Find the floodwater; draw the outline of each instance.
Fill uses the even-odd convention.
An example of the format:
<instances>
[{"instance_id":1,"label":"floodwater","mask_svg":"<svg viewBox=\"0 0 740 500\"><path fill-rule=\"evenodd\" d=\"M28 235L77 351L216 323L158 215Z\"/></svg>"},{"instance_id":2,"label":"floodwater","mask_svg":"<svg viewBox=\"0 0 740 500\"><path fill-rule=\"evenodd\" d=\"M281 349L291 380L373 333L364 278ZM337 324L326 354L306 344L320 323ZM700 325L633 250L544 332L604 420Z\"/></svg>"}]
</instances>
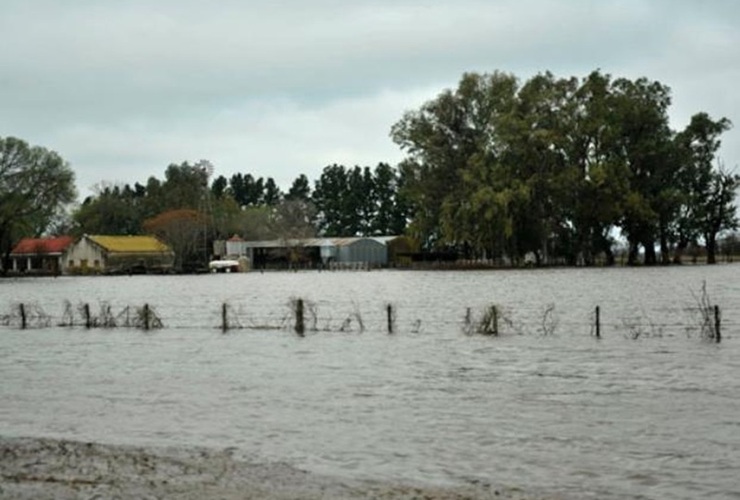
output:
<instances>
[{"instance_id":1,"label":"floodwater","mask_svg":"<svg viewBox=\"0 0 740 500\"><path fill-rule=\"evenodd\" d=\"M567 498L740 498L740 265L644 269L581 269L467 272L372 271L225 274L197 276L70 277L0 281L0 368L0 435L51 437L115 444L228 447L250 460L277 461L336 477L454 486L481 482ZM80 314L85 302L95 315L107 304L120 325L135 308L150 303L165 328L146 332L131 328L85 329ZM697 307L702 301L704 282L709 304L720 305L722 343L702 339ZM490 304L497 304L500 336L468 335L465 318L474 324ZM291 304L297 298L306 300L306 338L295 335ZM32 328L19 330L18 304L24 303ZM595 306L600 306L600 340L594 336ZM76 326L58 326L68 312L73 312ZM391 304L393 334L388 333L387 305ZM222 333L224 304L229 331Z\"/></svg>"}]
</instances>

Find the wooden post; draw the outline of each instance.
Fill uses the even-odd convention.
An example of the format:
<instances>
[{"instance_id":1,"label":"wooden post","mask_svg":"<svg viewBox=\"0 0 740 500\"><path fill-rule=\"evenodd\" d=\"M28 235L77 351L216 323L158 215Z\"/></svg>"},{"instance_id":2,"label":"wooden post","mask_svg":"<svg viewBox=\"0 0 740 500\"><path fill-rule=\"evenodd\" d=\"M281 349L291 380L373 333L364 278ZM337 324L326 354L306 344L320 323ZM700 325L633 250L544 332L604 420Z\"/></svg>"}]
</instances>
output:
<instances>
[{"instance_id":1,"label":"wooden post","mask_svg":"<svg viewBox=\"0 0 740 500\"><path fill-rule=\"evenodd\" d=\"M222 307L222 332L224 333L228 331L229 327L228 323L227 304L223 302Z\"/></svg>"},{"instance_id":2,"label":"wooden post","mask_svg":"<svg viewBox=\"0 0 740 500\"><path fill-rule=\"evenodd\" d=\"M492 325L493 329L492 331L493 335L498 336L499 332L498 327L498 313L497 306L493 304L492 309L492 317L493 323Z\"/></svg>"},{"instance_id":3,"label":"wooden post","mask_svg":"<svg viewBox=\"0 0 740 500\"><path fill-rule=\"evenodd\" d=\"M389 334L393 334L393 313L392 304L388 304L387 307L387 324L388 332Z\"/></svg>"},{"instance_id":4,"label":"wooden post","mask_svg":"<svg viewBox=\"0 0 740 500\"><path fill-rule=\"evenodd\" d=\"M304 336L305 331L304 312L304 304L303 299L298 298L296 302L296 312L295 310L296 318L295 329L296 333L300 336Z\"/></svg>"},{"instance_id":5,"label":"wooden post","mask_svg":"<svg viewBox=\"0 0 740 500\"><path fill-rule=\"evenodd\" d=\"M148 331L150 328L150 314L151 316L149 304L145 302L143 310L144 320L144 330Z\"/></svg>"},{"instance_id":6,"label":"wooden post","mask_svg":"<svg viewBox=\"0 0 740 500\"><path fill-rule=\"evenodd\" d=\"M595 334L597 338L601 338L600 331L600 307L596 305L595 312Z\"/></svg>"},{"instance_id":7,"label":"wooden post","mask_svg":"<svg viewBox=\"0 0 740 500\"><path fill-rule=\"evenodd\" d=\"M21 329L26 329L27 327L27 316L25 308L25 305L21 302L19 306L19 310L21 317Z\"/></svg>"},{"instance_id":8,"label":"wooden post","mask_svg":"<svg viewBox=\"0 0 740 500\"><path fill-rule=\"evenodd\" d=\"M91 327L91 321L90 308L88 303L85 303L83 307L83 311L85 318L85 327L88 329L92 328Z\"/></svg>"},{"instance_id":9,"label":"wooden post","mask_svg":"<svg viewBox=\"0 0 740 500\"><path fill-rule=\"evenodd\" d=\"M719 306L715 305L714 307L715 325L715 339L716 343L721 342L721 325L720 310Z\"/></svg>"}]
</instances>

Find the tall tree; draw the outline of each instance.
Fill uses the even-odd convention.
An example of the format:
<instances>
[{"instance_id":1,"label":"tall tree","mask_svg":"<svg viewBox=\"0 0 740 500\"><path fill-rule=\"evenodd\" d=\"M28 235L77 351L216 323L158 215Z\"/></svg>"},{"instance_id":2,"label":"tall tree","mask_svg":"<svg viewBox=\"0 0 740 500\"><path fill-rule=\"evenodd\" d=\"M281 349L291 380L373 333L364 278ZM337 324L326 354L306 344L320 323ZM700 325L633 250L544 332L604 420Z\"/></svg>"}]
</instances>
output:
<instances>
[{"instance_id":1,"label":"tall tree","mask_svg":"<svg viewBox=\"0 0 740 500\"><path fill-rule=\"evenodd\" d=\"M81 234L133 235L139 234L144 216L143 201L127 186L123 188L116 185L100 184L94 188L95 195L87 197L74 213L74 219L76 223L76 233Z\"/></svg>"},{"instance_id":2,"label":"tall tree","mask_svg":"<svg viewBox=\"0 0 740 500\"><path fill-rule=\"evenodd\" d=\"M211 188L212 194L215 199L221 199L225 197L226 191L228 187L228 181L222 174L216 178L212 181Z\"/></svg>"},{"instance_id":3,"label":"tall tree","mask_svg":"<svg viewBox=\"0 0 740 500\"><path fill-rule=\"evenodd\" d=\"M636 263L641 250L646 264L657 263L656 244L660 245L662 261L667 262L671 245L686 239L686 235L701 235L710 247L713 233L696 227L702 213L731 214L731 178L714 173L703 158L687 144L698 139L711 162L716 151L713 139L723 130L724 122L695 121L690 129L676 138L668 123L669 87L645 78L615 80L597 70L581 80L575 78L557 79L550 73L539 74L520 85L514 76L499 73L464 75L455 90L447 90L415 111L408 112L391 129L392 137L408 155L399 166L406 182L402 191L410 202L411 230L428 249L447 245L474 256L505 255L516 261L526 254L534 254L538 262L549 260L591 264L602 254L610 264L614 259L612 248L617 228L629 243L629 263ZM701 209L700 199L712 206L715 210ZM719 227L729 227L731 218L725 220Z\"/></svg>"},{"instance_id":4,"label":"tall tree","mask_svg":"<svg viewBox=\"0 0 740 500\"><path fill-rule=\"evenodd\" d=\"M269 206L273 206L278 204L282 198L282 193L272 177L268 177L264 184L264 190L262 199L262 203Z\"/></svg>"},{"instance_id":5,"label":"tall tree","mask_svg":"<svg viewBox=\"0 0 740 500\"><path fill-rule=\"evenodd\" d=\"M473 216L471 207L465 204L465 200L475 195L476 182L464 182L464 172L468 166L477 169L483 164L485 169L495 165L501 152L497 138L500 117L513 107L518 83L513 75L496 72L482 75L471 73L464 74L455 91L446 90L435 99L425 104L417 111L410 111L392 127L391 137L409 155L402 165L407 183L405 193L415 216L410 229L427 249L442 244L459 244L466 236L465 221L458 225L449 220L443 221L443 215L448 218L453 214ZM462 229L462 233L452 232L442 233L443 224L451 229Z\"/></svg>"},{"instance_id":6,"label":"tall tree","mask_svg":"<svg viewBox=\"0 0 740 500\"><path fill-rule=\"evenodd\" d=\"M37 236L43 234L54 219L75 199L74 174L68 164L57 153L38 146L30 146L23 140L12 137L0 138L0 254L6 257L16 240L23 236Z\"/></svg>"},{"instance_id":7,"label":"tall tree","mask_svg":"<svg viewBox=\"0 0 740 500\"><path fill-rule=\"evenodd\" d=\"M671 101L669 87L642 77L634 81L622 78L615 81L612 86L613 111L619 127L619 135L615 143L630 174L630 192L626 205L621 227L630 244L629 261L633 265L637 259L638 246L642 245L646 264L653 264L657 262L655 248L656 238L661 230L666 231L670 208L661 206L663 188L672 184L670 157L671 131L669 127L667 111ZM660 213L663 207L667 213Z\"/></svg>"},{"instance_id":8,"label":"tall tree","mask_svg":"<svg viewBox=\"0 0 740 500\"><path fill-rule=\"evenodd\" d=\"M305 174L300 174L293 182L285 196L285 200L301 200L306 201L310 200L311 190L309 180Z\"/></svg>"},{"instance_id":9,"label":"tall tree","mask_svg":"<svg viewBox=\"0 0 740 500\"><path fill-rule=\"evenodd\" d=\"M355 234L349 232L351 228L351 216L346 209L346 200L348 189L348 173L344 166L333 164L324 168L320 177L315 183L312 197L317 210L318 226L321 233L326 236L350 236Z\"/></svg>"},{"instance_id":10,"label":"tall tree","mask_svg":"<svg viewBox=\"0 0 740 500\"><path fill-rule=\"evenodd\" d=\"M674 148L678 167L677 184L679 192L677 214L672 225L675 247L674 262L680 263L682 254L690 243L695 242L700 238L704 238L708 248L708 253L714 253L714 239L719 231L732 228L734 217L734 192L732 188L733 177L720 170L715 168L716 155L721 145L720 136L732 126L731 122L725 118L714 120L706 113L701 112L694 115L684 130L675 135Z\"/></svg>"},{"instance_id":11,"label":"tall tree","mask_svg":"<svg viewBox=\"0 0 740 500\"><path fill-rule=\"evenodd\" d=\"M184 161L181 165L172 164L168 166L165 172L165 180L162 186L162 195L164 199L165 208L171 210L175 210L184 208L197 210L202 206L203 200L208 184L208 173L206 169L197 164L192 165Z\"/></svg>"},{"instance_id":12,"label":"tall tree","mask_svg":"<svg viewBox=\"0 0 740 500\"><path fill-rule=\"evenodd\" d=\"M385 163L378 163L373 173L373 202L375 206L375 212L370 229L371 233L377 235L402 235L406 229L408 210L402 193L403 181L400 171Z\"/></svg>"}]
</instances>

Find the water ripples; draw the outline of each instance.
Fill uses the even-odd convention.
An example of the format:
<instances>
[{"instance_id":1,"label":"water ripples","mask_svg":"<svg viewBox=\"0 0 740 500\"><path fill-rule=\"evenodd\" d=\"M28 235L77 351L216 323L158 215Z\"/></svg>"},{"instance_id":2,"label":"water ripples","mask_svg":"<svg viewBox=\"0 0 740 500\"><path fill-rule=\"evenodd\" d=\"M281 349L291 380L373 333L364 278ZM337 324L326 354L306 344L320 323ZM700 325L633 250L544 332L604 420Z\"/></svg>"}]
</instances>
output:
<instances>
[{"instance_id":1,"label":"water ripples","mask_svg":"<svg viewBox=\"0 0 740 500\"><path fill-rule=\"evenodd\" d=\"M23 331L3 329L0 339L0 425L9 435L38 435L113 443L233 447L245 456L286 462L316 471L341 476L454 484L483 482L547 491L569 498L730 498L740 488L735 472L740 469L740 384L736 376L740 363L737 338L740 315L730 307L739 302L740 267L660 270L566 270L493 273L299 273L188 277L156 277L25 280L12 283L14 300L48 302L64 296L73 302L96 298L115 304L154 303L168 328L155 333L54 328ZM629 338L619 318L645 313L653 320L666 313L675 322L675 309L705 278L716 301L725 304L726 340L718 346L681 333ZM366 331L315 331L300 339L289 330L235 330L224 336L217 327L219 305L228 300L249 325L285 319L290 298L301 295L316 303L324 324L337 324L360 307ZM502 305L520 325L499 338L464 335L462 325L466 308L479 310L492 302ZM538 333L539 315L547 303L555 303L560 325L552 336ZM597 304L611 321L601 341L589 336L589 312ZM389 302L397 306L397 333L387 335L383 307Z\"/></svg>"}]
</instances>

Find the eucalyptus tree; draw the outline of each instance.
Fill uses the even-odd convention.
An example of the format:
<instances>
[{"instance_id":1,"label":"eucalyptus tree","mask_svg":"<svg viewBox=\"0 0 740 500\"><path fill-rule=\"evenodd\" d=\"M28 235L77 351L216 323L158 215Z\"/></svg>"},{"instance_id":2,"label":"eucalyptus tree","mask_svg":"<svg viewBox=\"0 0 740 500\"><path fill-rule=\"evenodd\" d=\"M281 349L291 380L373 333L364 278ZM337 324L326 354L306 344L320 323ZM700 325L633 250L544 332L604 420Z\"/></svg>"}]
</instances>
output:
<instances>
[{"instance_id":1,"label":"eucalyptus tree","mask_svg":"<svg viewBox=\"0 0 740 500\"><path fill-rule=\"evenodd\" d=\"M708 261L714 261L716 235L723 230L736 227L734 199L737 177L729 174L716 167L716 155L721 145L720 136L731 128L732 124L727 118L713 119L705 112L694 114L686 128L677 134L674 139L677 163L679 167L678 183L681 194L676 216L672 225L672 234L675 245L674 262L680 263L682 254L689 244L703 238L707 247Z\"/></svg>"},{"instance_id":2,"label":"eucalyptus tree","mask_svg":"<svg viewBox=\"0 0 740 500\"><path fill-rule=\"evenodd\" d=\"M698 221L705 244L708 264L716 264L717 238L721 231L732 230L739 228L735 204L733 203L737 190L740 186L740 176L719 169L712 173L707 192L708 195L702 207Z\"/></svg>"},{"instance_id":3,"label":"eucalyptus tree","mask_svg":"<svg viewBox=\"0 0 740 500\"><path fill-rule=\"evenodd\" d=\"M667 259L672 223L679 209L680 191L677 181L680 171L666 112L670 104L670 88L648 79L614 79L596 70L582 80L575 78L557 79L550 73L536 75L520 86L515 76L504 74L465 74L455 90L447 90L415 111L408 112L391 130L392 139L408 154L400 166L408 181L405 189L413 216L411 228L427 248L443 244L472 249L476 255L505 255L515 259L532 252L540 262L552 255L572 263L593 264L596 255L605 254L608 262L614 262L611 246L617 227L630 243L630 263L635 263L641 246L647 263L656 262L655 241L659 243Z\"/></svg>"},{"instance_id":4,"label":"eucalyptus tree","mask_svg":"<svg viewBox=\"0 0 740 500\"><path fill-rule=\"evenodd\" d=\"M196 210L202 207L204 197L208 188L208 177L209 173L203 168L197 164L192 164L184 162L179 165L175 164L170 164L165 171L165 179L161 186L161 194L164 204L163 209L167 210L188 209L192 209Z\"/></svg>"},{"instance_id":5,"label":"eucalyptus tree","mask_svg":"<svg viewBox=\"0 0 740 500\"><path fill-rule=\"evenodd\" d=\"M669 201L672 197L671 189L674 184L676 169L672 162L671 147L672 132L669 126L668 111L671 100L669 87L642 77L636 80L621 78L614 81L611 87L612 111L618 131L614 146L628 170L630 190L625 204L621 228L629 243L629 264L637 263L639 246L643 247L645 264L657 263L655 248L656 239L666 240L668 226L673 208Z\"/></svg>"},{"instance_id":6,"label":"eucalyptus tree","mask_svg":"<svg viewBox=\"0 0 740 500\"><path fill-rule=\"evenodd\" d=\"M554 210L562 211L558 239L560 253L570 265L580 262L588 265L593 263L596 254L605 254L607 265L614 262L612 247L615 228L621 220L629 189L629 172L620 149L616 144L620 133L614 107L611 75L595 71L576 83L572 77L568 82L578 88L569 91L568 101L560 110L563 171L555 180L559 196Z\"/></svg>"},{"instance_id":7,"label":"eucalyptus tree","mask_svg":"<svg viewBox=\"0 0 740 500\"><path fill-rule=\"evenodd\" d=\"M501 167L499 160L501 145L497 138L499 117L512 109L518 85L517 79L513 75L496 72L492 74L465 73L456 90L446 90L435 99L424 104L419 110L407 112L392 128L391 137L408 155L401 166L406 180L405 192L414 216L410 230L426 248L442 245L461 246L472 242L478 250L500 251L498 234L512 236L512 205L516 200L517 188L509 195L492 190L489 179L499 177L495 171Z\"/></svg>"}]
</instances>

